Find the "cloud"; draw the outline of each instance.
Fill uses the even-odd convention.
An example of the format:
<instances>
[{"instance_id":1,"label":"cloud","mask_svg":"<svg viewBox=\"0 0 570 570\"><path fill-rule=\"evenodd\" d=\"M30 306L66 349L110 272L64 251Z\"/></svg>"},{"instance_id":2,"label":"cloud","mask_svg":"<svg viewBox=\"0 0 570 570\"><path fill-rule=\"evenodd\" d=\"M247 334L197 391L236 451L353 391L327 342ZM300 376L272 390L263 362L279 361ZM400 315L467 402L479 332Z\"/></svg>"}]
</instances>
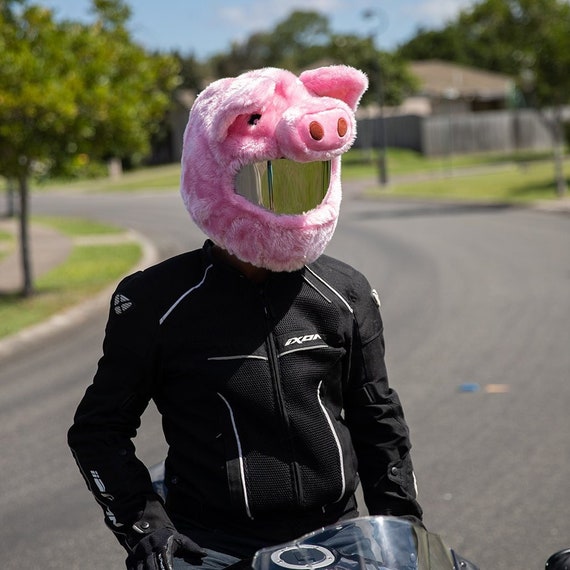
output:
<instances>
[{"instance_id":1,"label":"cloud","mask_svg":"<svg viewBox=\"0 0 570 570\"><path fill-rule=\"evenodd\" d=\"M440 25L456 17L461 10L466 8L472 4L474 0L420 0L422 1L412 3L415 5L408 7L407 11L409 15L419 22L423 21L425 24L434 25Z\"/></svg>"},{"instance_id":2,"label":"cloud","mask_svg":"<svg viewBox=\"0 0 570 570\"><path fill-rule=\"evenodd\" d=\"M223 6L218 9L218 14L221 20L236 29L239 35L244 36L254 31L263 31L272 29L277 22L286 18L292 11L299 10L320 12L326 14L332 14L342 6L343 2L339 0L312 0L309 5L306 0L248 0L229 6Z\"/></svg>"}]
</instances>

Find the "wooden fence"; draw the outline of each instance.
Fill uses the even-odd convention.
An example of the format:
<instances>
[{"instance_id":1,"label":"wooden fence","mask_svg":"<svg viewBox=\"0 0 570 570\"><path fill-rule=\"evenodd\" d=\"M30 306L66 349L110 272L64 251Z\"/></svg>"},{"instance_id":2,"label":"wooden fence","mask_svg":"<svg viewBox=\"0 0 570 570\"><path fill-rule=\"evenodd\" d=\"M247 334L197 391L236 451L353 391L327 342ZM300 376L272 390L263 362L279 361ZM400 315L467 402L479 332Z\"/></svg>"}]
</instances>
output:
<instances>
[{"instance_id":1,"label":"wooden fence","mask_svg":"<svg viewBox=\"0 0 570 570\"><path fill-rule=\"evenodd\" d=\"M451 154L463 154L479 152L501 151L508 152L526 149L538 150L552 148L553 142L552 134L537 111L526 109L520 110L494 111L427 116L406 115L392 117L358 119L358 135L354 146L358 148L377 148L383 146L384 140L387 147L405 148L417 151L427 156L443 156Z\"/></svg>"}]
</instances>

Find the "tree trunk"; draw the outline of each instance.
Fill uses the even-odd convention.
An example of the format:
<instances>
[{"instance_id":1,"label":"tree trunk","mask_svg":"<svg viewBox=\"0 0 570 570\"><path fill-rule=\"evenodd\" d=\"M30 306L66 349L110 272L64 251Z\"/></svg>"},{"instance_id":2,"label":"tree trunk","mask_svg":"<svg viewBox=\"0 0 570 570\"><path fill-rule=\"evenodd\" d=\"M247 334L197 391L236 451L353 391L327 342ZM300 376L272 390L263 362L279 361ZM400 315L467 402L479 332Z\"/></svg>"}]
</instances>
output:
<instances>
[{"instance_id":1,"label":"tree trunk","mask_svg":"<svg viewBox=\"0 0 570 570\"><path fill-rule=\"evenodd\" d=\"M564 174L564 129L562 108L558 107L555 112L554 123L554 150L555 172L557 195L560 198L564 197L567 191L567 185L566 178Z\"/></svg>"},{"instance_id":2,"label":"tree trunk","mask_svg":"<svg viewBox=\"0 0 570 570\"><path fill-rule=\"evenodd\" d=\"M560 198L565 197L567 190L567 185L566 178L564 174L564 145L557 142L554 153L555 161L555 172L557 195Z\"/></svg>"},{"instance_id":3,"label":"tree trunk","mask_svg":"<svg viewBox=\"0 0 570 570\"><path fill-rule=\"evenodd\" d=\"M566 179L564 175L564 134L563 111L562 106L556 106L553 110L551 115L541 111L538 115L541 119L543 123L549 130L551 134L553 143L554 172L557 196L562 197L566 194L567 188Z\"/></svg>"},{"instance_id":4,"label":"tree trunk","mask_svg":"<svg viewBox=\"0 0 570 570\"><path fill-rule=\"evenodd\" d=\"M34 293L33 289L31 265L30 254L29 231L29 191L28 178L26 174L21 174L19 178L20 214L19 218L21 263L23 280L22 297L29 297Z\"/></svg>"},{"instance_id":5,"label":"tree trunk","mask_svg":"<svg viewBox=\"0 0 570 570\"><path fill-rule=\"evenodd\" d=\"M16 196L15 182L13 178L6 178L6 218L13 218L16 212L15 203L15 194Z\"/></svg>"},{"instance_id":6,"label":"tree trunk","mask_svg":"<svg viewBox=\"0 0 570 570\"><path fill-rule=\"evenodd\" d=\"M113 157L107 161L107 165L109 177L112 180L116 180L121 179L123 171L122 166L122 162L120 158Z\"/></svg>"}]
</instances>

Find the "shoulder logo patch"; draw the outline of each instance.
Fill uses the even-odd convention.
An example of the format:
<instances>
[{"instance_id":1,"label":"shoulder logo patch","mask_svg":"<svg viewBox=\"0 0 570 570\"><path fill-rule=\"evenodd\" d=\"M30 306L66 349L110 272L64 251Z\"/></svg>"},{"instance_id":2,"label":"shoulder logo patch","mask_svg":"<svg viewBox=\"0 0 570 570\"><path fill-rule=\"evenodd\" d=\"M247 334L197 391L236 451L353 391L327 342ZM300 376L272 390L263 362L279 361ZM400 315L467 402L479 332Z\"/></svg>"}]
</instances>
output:
<instances>
[{"instance_id":1,"label":"shoulder logo patch","mask_svg":"<svg viewBox=\"0 0 570 570\"><path fill-rule=\"evenodd\" d=\"M116 294L113 300L114 311L118 315L122 314L133 306L133 302L127 297L121 294Z\"/></svg>"},{"instance_id":2,"label":"shoulder logo patch","mask_svg":"<svg viewBox=\"0 0 570 570\"><path fill-rule=\"evenodd\" d=\"M371 294L374 301L378 308L382 307L381 306L380 298L376 289L372 289Z\"/></svg>"}]
</instances>

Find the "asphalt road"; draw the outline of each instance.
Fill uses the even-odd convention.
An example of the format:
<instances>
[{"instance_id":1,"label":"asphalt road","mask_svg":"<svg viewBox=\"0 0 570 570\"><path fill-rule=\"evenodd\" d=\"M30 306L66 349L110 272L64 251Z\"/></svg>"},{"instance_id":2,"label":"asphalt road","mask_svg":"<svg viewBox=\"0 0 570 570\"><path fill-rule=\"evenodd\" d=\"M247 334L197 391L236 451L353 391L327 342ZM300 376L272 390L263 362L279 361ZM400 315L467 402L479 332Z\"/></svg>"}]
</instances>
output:
<instances>
[{"instance_id":1,"label":"asphalt road","mask_svg":"<svg viewBox=\"0 0 570 570\"><path fill-rule=\"evenodd\" d=\"M365 201L345 198L337 231L327 251L361 269L381 294L391 383L401 395L412 434L414 460L426 525L484 570L540 570L551 552L570 545L570 413L570 217L521 209ZM90 496L66 446L65 437L76 406L93 375L100 352L106 308L76 327L59 330L48 338L0 360L0 561L1 569L113 570L123 568L123 552L102 522L101 512ZM201 245L203 237L188 218L176 193L93 196L64 193L34 196L33 213L88 216L123 224L145 235L156 244L162 258ZM164 449L155 411L148 410L137 440L140 457L149 464L162 459Z\"/></svg>"}]
</instances>

